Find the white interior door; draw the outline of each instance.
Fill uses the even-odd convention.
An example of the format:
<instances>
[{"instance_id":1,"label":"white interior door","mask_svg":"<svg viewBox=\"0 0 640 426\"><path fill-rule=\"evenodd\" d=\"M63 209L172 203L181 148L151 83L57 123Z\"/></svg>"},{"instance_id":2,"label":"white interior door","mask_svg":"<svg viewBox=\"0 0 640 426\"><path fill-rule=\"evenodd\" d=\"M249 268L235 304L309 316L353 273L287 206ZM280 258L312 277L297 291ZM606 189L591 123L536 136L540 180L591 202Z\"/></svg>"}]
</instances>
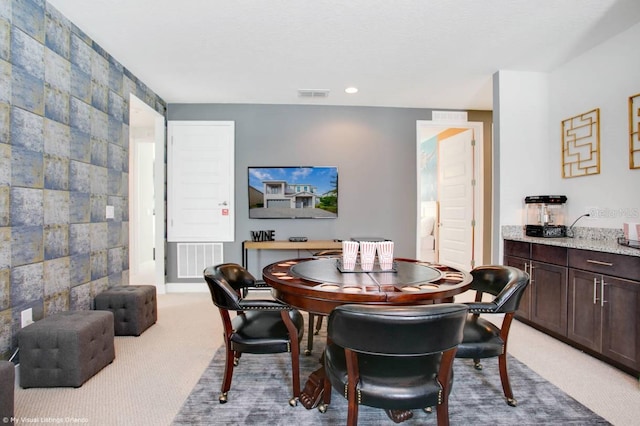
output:
<instances>
[{"instance_id":1,"label":"white interior door","mask_svg":"<svg viewBox=\"0 0 640 426\"><path fill-rule=\"evenodd\" d=\"M221 242L234 240L234 217L235 213L234 192L234 123L227 121L169 121L168 190L168 230L167 237L169 242Z\"/></svg>"},{"instance_id":2,"label":"white interior door","mask_svg":"<svg viewBox=\"0 0 640 426\"><path fill-rule=\"evenodd\" d=\"M474 248L474 193L473 182L474 178L473 129L467 129L462 132L454 135L438 143L438 194L440 209L440 214L438 246L439 262L468 271L473 268Z\"/></svg>"}]
</instances>

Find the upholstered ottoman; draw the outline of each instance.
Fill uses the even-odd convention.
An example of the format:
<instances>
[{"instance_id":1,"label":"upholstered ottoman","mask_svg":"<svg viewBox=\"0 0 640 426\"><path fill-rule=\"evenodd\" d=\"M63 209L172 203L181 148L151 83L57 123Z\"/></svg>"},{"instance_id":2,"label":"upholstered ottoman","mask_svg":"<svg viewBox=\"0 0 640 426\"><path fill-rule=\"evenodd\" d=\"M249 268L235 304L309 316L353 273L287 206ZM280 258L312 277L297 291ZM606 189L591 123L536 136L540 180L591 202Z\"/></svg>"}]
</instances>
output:
<instances>
[{"instance_id":1,"label":"upholstered ottoman","mask_svg":"<svg viewBox=\"0 0 640 426\"><path fill-rule=\"evenodd\" d=\"M8 423L3 419L12 419L14 416L14 398L15 376L15 367L13 363L9 361L0 360L0 422Z\"/></svg>"},{"instance_id":2,"label":"upholstered ottoman","mask_svg":"<svg viewBox=\"0 0 640 426\"><path fill-rule=\"evenodd\" d=\"M114 316L115 335L131 335L138 336L157 321L157 309L156 290L155 286L149 285L141 285L137 286L128 286L114 287L104 291L96 296L94 301L96 310L107 310L113 312Z\"/></svg>"},{"instance_id":3,"label":"upholstered ottoman","mask_svg":"<svg viewBox=\"0 0 640 426\"><path fill-rule=\"evenodd\" d=\"M67 311L50 315L20 330L18 335L20 364L20 386L24 388L37 387L78 387L115 359L113 313L104 311Z\"/></svg>"}]
</instances>

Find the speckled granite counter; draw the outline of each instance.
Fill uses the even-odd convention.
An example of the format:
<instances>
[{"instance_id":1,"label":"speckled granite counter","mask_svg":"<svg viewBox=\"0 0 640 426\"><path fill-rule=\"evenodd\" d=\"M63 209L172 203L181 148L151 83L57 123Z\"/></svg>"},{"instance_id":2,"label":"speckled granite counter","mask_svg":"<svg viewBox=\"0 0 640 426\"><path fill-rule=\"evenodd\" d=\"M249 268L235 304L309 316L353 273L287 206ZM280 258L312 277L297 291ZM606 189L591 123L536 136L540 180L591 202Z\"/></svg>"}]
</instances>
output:
<instances>
[{"instance_id":1,"label":"speckled granite counter","mask_svg":"<svg viewBox=\"0 0 640 426\"><path fill-rule=\"evenodd\" d=\"M530 237L525 235L522 226L503 226L501 229L503 239L556 246L620 254L640 257L640 249L619 245L616 238L624 236L621 229L600 228L581 228L577 227L573 229L575 236L574 238L548 238Z\"/></svg>"}]
</instances>

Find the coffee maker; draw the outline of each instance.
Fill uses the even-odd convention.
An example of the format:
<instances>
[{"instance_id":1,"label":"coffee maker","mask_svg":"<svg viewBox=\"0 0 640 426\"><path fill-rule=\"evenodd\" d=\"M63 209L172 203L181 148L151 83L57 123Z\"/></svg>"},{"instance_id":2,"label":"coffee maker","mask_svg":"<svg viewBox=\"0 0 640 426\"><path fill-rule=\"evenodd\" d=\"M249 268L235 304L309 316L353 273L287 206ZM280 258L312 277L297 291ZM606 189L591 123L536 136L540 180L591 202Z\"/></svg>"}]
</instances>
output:
<instances>
[{"instance_id":1,"label":"coffee maker","mask_svg":"<svg viewBox=\"0 0 640 426\"><path fill-rule=\"evenodd\" d=\"M541 195L537 196L529 196L525 197L526 212L525 235L535 237L553 238L566 236L566 227L565 222L567 197L563 195Z\"/></svg>"}]
</instances>

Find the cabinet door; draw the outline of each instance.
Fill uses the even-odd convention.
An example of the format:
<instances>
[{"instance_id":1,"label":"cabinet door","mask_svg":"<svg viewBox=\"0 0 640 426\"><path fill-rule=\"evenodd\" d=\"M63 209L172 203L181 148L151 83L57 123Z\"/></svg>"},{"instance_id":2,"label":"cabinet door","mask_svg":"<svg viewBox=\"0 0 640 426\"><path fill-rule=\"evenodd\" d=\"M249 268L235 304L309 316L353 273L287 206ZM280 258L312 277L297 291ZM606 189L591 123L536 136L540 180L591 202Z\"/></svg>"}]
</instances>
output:
<instances>
[{"instance_id":1,"label":"cabinet door","mask_svg":"<svg viewBox=\"0 0 640 426\"><path fill-rule=\"evenodd\" d=\"M601 344L601 300L600 275L571 269L569 272L568 305L568 324L567 337L573 341L579 344L600 352Z\"/></svg>"},{"instance_id":2,"label":"cabinet door","mask_svg":"<svg viewBox=\"0 0 640 426\"><path fill-rule=\"evenodd\" d=\"M531 261L531 280L530 284L531 296L531 321L552 332L565 336L567 331L567 269L566 267Z\"/></svg>"},{"instance_id":3,"label":"cabinet door","mask_svg":"<svg viewBox=\"0 0 640 426\"><path fill-rule=\"evenodd\" d=\"M636 370L640 369L640 337L639 333L640 315L640 283L633 281L603 276L604 283L603 320L602 354Z\"/></svg>"},{"instance_id":4,"label":"cabinet door","mask_svg":"<svg viewBox=\"0 0 640 426\"><path fill-rule=\"evenodd\" d=\"M529 320L530 318L531 288L530 284L525 290L522 297L518 308L515 314L517 318ZM507 266L511 266L522 270L528 273L528 260L523 258L508 256L504 256L504 264Z\"/></svg>"}]
</instances>

